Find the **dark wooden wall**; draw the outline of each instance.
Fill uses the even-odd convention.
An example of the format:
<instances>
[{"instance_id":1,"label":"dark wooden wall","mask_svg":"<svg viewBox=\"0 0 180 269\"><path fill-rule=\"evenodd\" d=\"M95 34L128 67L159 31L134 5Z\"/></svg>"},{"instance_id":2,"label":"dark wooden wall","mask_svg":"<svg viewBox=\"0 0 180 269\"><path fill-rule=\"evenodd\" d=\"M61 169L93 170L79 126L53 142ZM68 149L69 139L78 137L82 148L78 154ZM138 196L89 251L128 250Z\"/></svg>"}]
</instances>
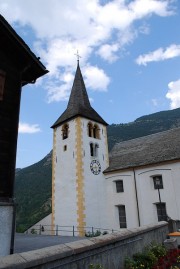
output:
<instances>
[{"instance_id":1,"label":"dark wooden wall","mask_svg":"<svg viewBox=\"0 0 180 269\"><path fill-rule=\"evenodd\" d=\"M1 81L0 86L1 86L0 103L0 201L8 200L13 197L14 182L15 174L16 153L17 143L18 126L19 118L20 101L21 93L21 73L16 66L11 60L7 53L3 53L3 51L0 51L0 73L5 75L4 81L1 74Z\"/></svg>"}]
</instances>

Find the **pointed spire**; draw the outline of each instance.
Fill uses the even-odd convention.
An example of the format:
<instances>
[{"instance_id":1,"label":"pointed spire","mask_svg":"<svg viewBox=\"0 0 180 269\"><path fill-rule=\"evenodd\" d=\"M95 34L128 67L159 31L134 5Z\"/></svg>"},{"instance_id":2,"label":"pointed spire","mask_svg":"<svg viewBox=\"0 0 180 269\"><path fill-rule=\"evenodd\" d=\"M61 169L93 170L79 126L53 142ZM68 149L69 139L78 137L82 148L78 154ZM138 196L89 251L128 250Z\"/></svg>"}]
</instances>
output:
<instances>
[{"instance_id":1,"label":"pointed spire","mask_svg":"<svg viewBox=\"0 0 180 269\"><path fill-rule=\"evenodd\" d=\"M87 93L84 82L79 65L79 61L77 67L77 68L75 76L73 85L70 96L68 104L67 109L74 109L80 107L91 107Z\"/></svg>"},{"instance_id":2,"label":"pointed spire","mask_svg":"<svg viewBox=\"0 0 180 269\"><path fill-rule=\"evenodd\" d=\"M84 82L81 72L79 64L79 60L78 58L77 64L77 68L72 88L68 104L66 109L64 112L53 125L52 128L54 128L59 125L75 117L80 116L90 119L103 124L108 125L91 106L89 100Z\"/></svg>"}]
</instances>

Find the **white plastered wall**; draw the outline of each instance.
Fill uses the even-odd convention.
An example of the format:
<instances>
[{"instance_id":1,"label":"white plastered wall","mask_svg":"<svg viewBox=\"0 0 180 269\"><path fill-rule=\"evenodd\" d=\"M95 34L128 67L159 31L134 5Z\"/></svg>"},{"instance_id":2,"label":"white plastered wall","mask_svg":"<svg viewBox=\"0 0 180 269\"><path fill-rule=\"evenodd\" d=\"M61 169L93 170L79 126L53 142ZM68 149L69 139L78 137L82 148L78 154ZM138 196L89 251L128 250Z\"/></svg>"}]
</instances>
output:
<instances>
[{"instance_id":1,"label":"white plastered wall","mask_svg":"<svg viewBox=\"0 0 180 269\"><path fill-rule=\"evenodd\" d=\"M54 145L56 149L55 152L56 152L54 169L55 169L54 200L55 209L54 214L54 224L61 226L77 226L77 222L76 191L76 184L75 149L75 121L73 120L68 122L69 126L69 133L68 138L62 140L62 126L58 126L56 133L56 144ZM66 152L64 149L64 146L67 146Z\"/></svg>"},{"instance_id":2,"label":"white plastered wall","mask_svg":"<svg viewBox=\"0 0 180 269\"><path fill-rule=\"evenodd\" d=\"M157 214L156 205L159 201L158 189L154 189L154 187L152 176L157 175L162 175L163 183L163 189L160 189L160 193L161 201L162 202L166 203L167 215L173 219L180 219L180 182L179 178L180 164L179 162L173 163L152 166L148 168L140 169L136 170L137 185L137 189L139 204L140 213L141 225L144 225L158 221Z\"/></svg>"},{"instance_id":3,"label":"white plastered wall","mask_svg":"<svg viewBox=\"0 0 180 269\"><path fill-rule=\"evenodd\" d=\"M97 123L86 119L83 119L83 138L84 158L83 163L84 161L85 187L84 189L85 193L85 204L86 226L97 228L107 229L107 222L106 199L106 191L105 180L103 172L108 166L108 154L107 141L106 126L98 123L98 126L100 134L100 139L94 138L88 136L88 129L87 127L89 122L93 124ZM101 166L101 172L97 175L93 174L90 168L90 164L92 160L98 160ZM98 146L98 153L95 157L90 156L90 143L97 144Z\"/></svg>"},{"instance_id":4,"label":"white plastered wall","mask_svg":"<svg viewBox=\"0 0 180 269\"><path fill-rule=\"evenodd\" d=\"M117 207L115 207L119 204L125 205L126 210L127 228L135 227L139 227L138 214L138 207L139 209L139 214L140 226L146 225L158 222L156 203L159 203L159 199L158 190L154 188L153 180L152 176L157 175L162 175L163 183L163 189L160 189L161 202L166 203L167 215L171 218L175 220L180 220L180 161L170 162L165 164L150 166L143 168L137 168L133 171L132 169L111 173L105 174L106 181L107 195L107 207L109 223L109 226L115 227L115 229L119 229L119 221ZM116 180L123 180L124 186L124 192L120 193L117 193L115 183ZM135 186L135 180L136 182L136 189Z\"/></svg>"},{"instance_id":5,"label":"white plastered wall","mask_svg":"<svg viewBox=\"0 0 180 269\"><path fill-rule=\"evenodd\" d=\"M89 120L84 118L80 118L80 121L72 120L68 122L69 128L69 134L67 139L62 140L62 126L58 127L56 132L55 151L56 152L54 168L55 172L54 197L54 203L55 207L54 214L54 225L65 226L78 226L78 218L84 218L85 226L97 228L107 228L106 199L106 191L105 180L103 172L108 166L108 155L107 138L106 127L101 124L98 124L100 135L100 139L89 137L88 132L88 127ZM95 159L101 163L101 171L99 175L94 175L90 169L90 162ZM90 157L90 143L98 144L98 153L96 157ZM76 161L79 155L79 149L81 152L81 171L78 171ZM82 186L78 186L76 180L77 174L81 174L82 178ZM76 204L81 202L81 194L78 192L83 189L82 205L83 209L82 213L80 208ZM77 135L81 135L82 147L76 147L77 143ZM77 121L80 126L80 134L77 133ZM67 150L63 151L66 144ZM91 121L93 125L98 123Z\"/></svg>"},{"instance_id":6,"label":"white plastered wall","mask_svg":"<svg viewBox=\"0 0 180 269\"><path fill-rule=\"evenodd\" d=\"M107 200L108 208L107 206L108 218L109 222L108 226L116 230L120 229L119 219L119 215L117 206L120 205L125 205L126 214L127 228L139 227L138 226L138 216L137 205L135 188L135 184L133 171L122 171L124 172L120 172L105 174L106 180L107 196ZM117 193L116 188L116 181L118 181L119 180L123 180L124 192L121 192Z\"/></svg>"},{"instance_id":7,"label":"white plastered wall","mask_svg":"<svg viewBox=\"0 0 180 269\"><path fill-rule=\"evenodd\" d=\"M51 224L51 220L52 214L50 214L48 215L32 226L27 230L23 233L33 233L33 231L37 234L48 235L52 235ZM43 230L42 228L43 225Z\"/></svg>"}]
</instances>

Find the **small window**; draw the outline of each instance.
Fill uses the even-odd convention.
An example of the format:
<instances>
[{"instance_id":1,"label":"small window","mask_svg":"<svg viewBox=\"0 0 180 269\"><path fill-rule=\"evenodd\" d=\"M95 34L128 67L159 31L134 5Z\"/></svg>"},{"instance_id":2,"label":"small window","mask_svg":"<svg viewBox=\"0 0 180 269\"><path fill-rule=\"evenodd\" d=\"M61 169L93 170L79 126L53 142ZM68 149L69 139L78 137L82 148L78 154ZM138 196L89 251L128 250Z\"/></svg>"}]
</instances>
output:
<instances>
[{"instance_id":1,"label":"small window","mask_svg":"<svg viewBox=\"0 0 180 269\"><path fill-rule=\"evenodd\" d=\"M97 157L98 155L98 151L99 145L97 144L95 144L94 152L94 156Z\"/></svg>"},{"instance_id":2,"label":"small window","mask_svg":"<svg viewBox=\"0 0 180 269\"><path fill-rule=\"evenodd\" d=\"M67 145L64 145L64 151L67 151Z\"/></svg>"},{"instance_id":3,"label":"small window","mask_svg":"<svg viewBox=\"0 0 180 269\"><path fill-rule=\"evenodd\" d=\"M68 132L69 126L70 125L67 124L63 125L62 130L62 138L63 140L67 138L68 138Z\"/></svg>"},{"instance_id":4,"label":"small window","mask_svg":"<svg viewBox=\"0 0 180 269\"><path fill-rule=\"evenodd\" d=\"M119 205L118 208L119 218L120 228L127 228L126 216L125 205Z\"/></svg>"},{"instance_id":5,"label":"small window","mask_svg":"<svg viewBox=\"0 0 180 269\"><path fill-rule=\"evenodd\" d=\"M154 188L155 189L163 189L163 184L162 175L159 175L151 177L153 178Z\"/></svg>"},{"instance_id":6,"label":"small window","mask_svg":"<svg viewBox=\"0 0 180 269\"><path fill-rule=\"evenodd\" d=\"M4 71L0 70L0 100L3 100L4 91L5 81L5 77L6 73Z\"/></svg>"},{"instance_id":7,"label":"small window","mask_svg":"<svg viewBox=\"0 0 180 269\"><path fill-rule=\"evenodd\" d=\"M93 143L90 143L90 156L94 156L94 148Z\"/></svg>"},{"instance_id":8,"label":"small window","mask_svg":"<svg viewBox=\"0 0 180 269\"><path fill-rule=\"evenodd\" d=\"M117 193L124 192L123 180L119 180L115 182L116 184L116 191Z\"/></svg>"},{"instance_id":9,"label":"small window","mask_svg":"<svg viewBox=\"0 0 180 269\"><path fill-rule=\"evenodd\" d=\"M166 205L165 203L164 203L157 203L156 205L157 211L158 221L167 221Z\"/></svg>"}]
</instances>

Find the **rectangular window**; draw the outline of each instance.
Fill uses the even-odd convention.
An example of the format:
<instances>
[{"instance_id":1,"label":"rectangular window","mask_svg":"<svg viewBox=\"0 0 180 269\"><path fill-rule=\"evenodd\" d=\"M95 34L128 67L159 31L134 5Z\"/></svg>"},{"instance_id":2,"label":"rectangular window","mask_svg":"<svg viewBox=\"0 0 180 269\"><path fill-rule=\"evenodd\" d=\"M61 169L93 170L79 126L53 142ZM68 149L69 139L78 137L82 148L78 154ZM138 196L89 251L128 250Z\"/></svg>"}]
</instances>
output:
<instances>
[{"instance_id":1,"label":"rectangular window","mask_svg":"<svg viewBox=\"0 0 180 269\"><path fill-rule=\"evenodd\" d=\"M119 218L120 228L127 228L126 218L125 205L120 205L118 206Z\"/></svg>"},{"instance_id":2,"label":"rectangular window","mask_svg":"<svg viewBox=\"0 0 180 269\"><path fill-rule=\"evenodd\" d=\"M6 73L4 71L0 70L0 101L3 100L4 91L5 81L5 77Z\"/></svg>"},{"instance_id":3,"label":"rectangular window","mask_svg":"<svg viewBox=\"0 0 180 269\"><path fill-rule=\"evenodd\" d=\"M157 205L156 203L157 211L158 221L167 221L166 205L165 203L158 203Z\"/></svg>"},{"instance_id":4,"label":"rectangular window","mask_svg":"<svg viewBox=\"0 0 180 269\"><path fill-rule=\"evenodd\" d=\"M64 151L67 151L67 145L64 145Z\"/></svg>"},{"instance_id":5,"label":"rectangular window","mask_svg":"<svg viewBox=\"0 0 180 269\"><path fill-rule=\"evenodd\" d=\"M124 192L123 181L124 180L119 180L117 181L116 182L116 191L117 193Z\"/></svg>"},{"instance_id":6,"label":"rectangular window","mask_svg":"<svg viewBox=\"0 0 180 269\"><path fill-rule=\"evenodd\" d=\"M162 175L157 175L159 176L155 176L151 177L153 178L154 185L154 189L163 189L163 184Z\"/></svg>"}]
</instances>

